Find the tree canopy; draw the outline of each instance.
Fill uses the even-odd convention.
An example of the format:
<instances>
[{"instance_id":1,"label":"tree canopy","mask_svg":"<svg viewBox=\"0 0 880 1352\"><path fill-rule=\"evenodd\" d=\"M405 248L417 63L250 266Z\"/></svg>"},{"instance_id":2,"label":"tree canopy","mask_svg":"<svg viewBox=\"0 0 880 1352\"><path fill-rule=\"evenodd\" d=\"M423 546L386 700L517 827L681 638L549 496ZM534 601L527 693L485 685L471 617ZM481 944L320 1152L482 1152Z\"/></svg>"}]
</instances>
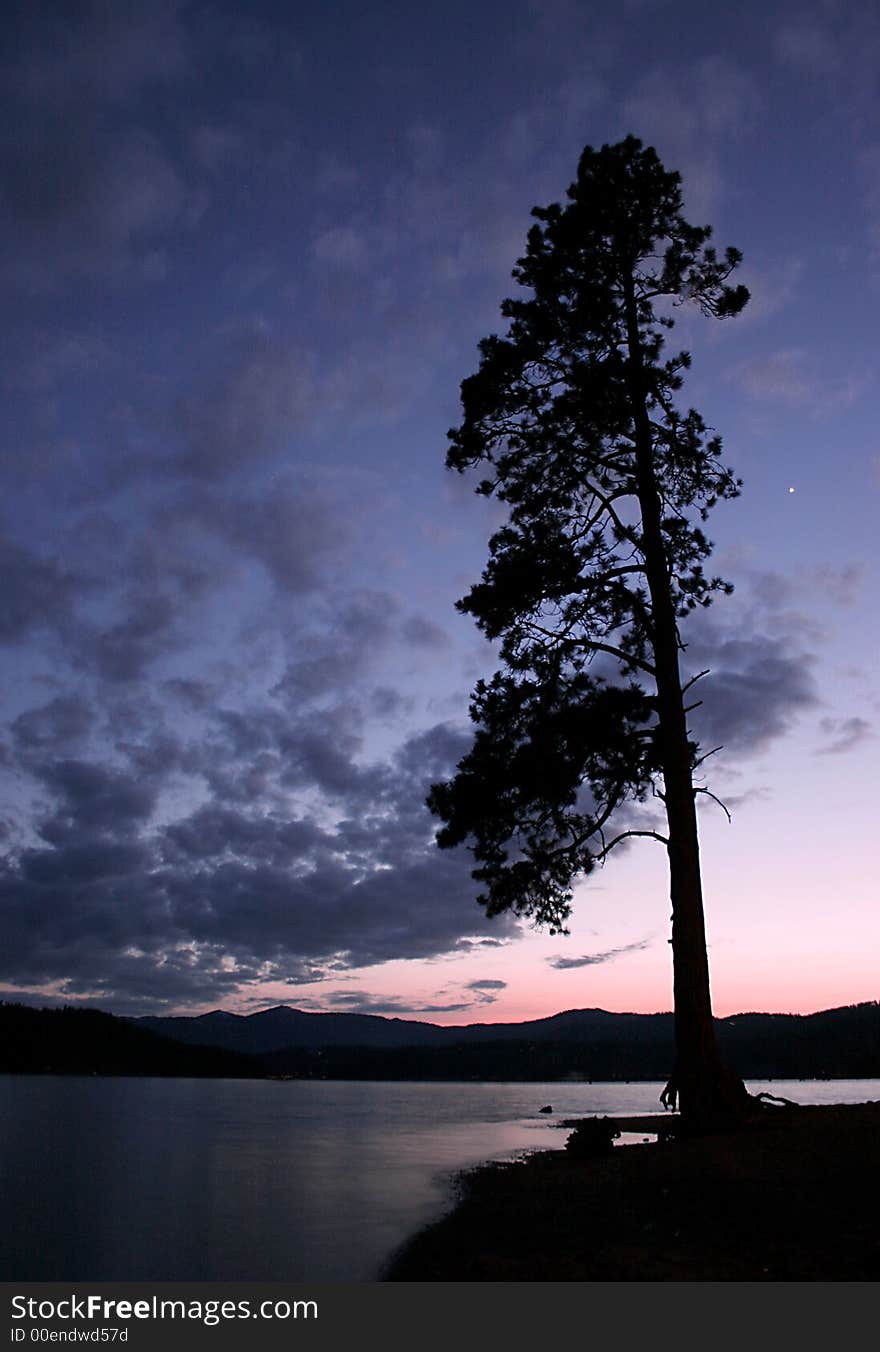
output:
<instances>
[{"instance_id":1,"label":"tree canopy","mask_svg":"<svg viewBox=\"0 0 880 1352\"><path fill-rule=\"evenodd\" d=\"M461 384L463 421L449 433L448 467L481 472L478 492L507 504L507 521L492 537L483 577L458 604L500 648L502 669L475 687L471 704L475 740L452 780L432 786L428 805L442 820L440 846L468 845L474 855L482 902L491 915L509 909L559 931L570 914L573 884L633 835L655 835L669 850L677 1017L699 987L699 1013L682 1014L682 1035L710 1016L694 794L700 749L689 731L680 662L684 621L730 585L704 569L712 547L702 527L716 502L737 496L741 484L721 459L721 442L696 411L678 403L690 354L665 350L678 307L693 306L718 319L737 315L749 297L745 287L728 283L742 256L732 247L719 254L710 243L711 229L684 221L680 175L664 169L655 151L631 136L617 144L585 149L565 202L539 208L513 275L524 293L501 304L508 332L481 341L479 369ZM653 795L664 803L666 830L640 828L626 807ZM679 1040L678 1075L686 1081L691 1060ZM703 1061L715 1056L702 1029Z\"/></svg>"}]
</instances>

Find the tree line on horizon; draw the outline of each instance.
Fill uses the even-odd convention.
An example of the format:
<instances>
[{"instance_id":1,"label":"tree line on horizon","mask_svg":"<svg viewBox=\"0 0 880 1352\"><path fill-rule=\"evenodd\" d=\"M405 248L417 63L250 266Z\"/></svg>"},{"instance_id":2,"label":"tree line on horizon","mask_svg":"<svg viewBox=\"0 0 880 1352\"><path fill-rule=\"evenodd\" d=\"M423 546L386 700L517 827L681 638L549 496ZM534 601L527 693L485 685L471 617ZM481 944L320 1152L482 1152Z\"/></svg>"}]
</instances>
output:
<instances>
[{"instance_id":1,"label":"tree line on horizon","mask_svg":"<svg viewBox=\"0 0 880 1352\"><path fill-rule=\"evenodd\" d=\"M266 1078L444 1081L663 1081L674 1042L673 1015L608 1015L609 1025L600 1038L513 1036L493 1040L492 1035L442 1046L301 1045L258 1054L175 1040L108 1013L69 1007L43 1009L3 1002L0 1006L0 1072L234 1078ZM808 1015L746 1014L715 1021L715 1033L723 1055L744 1079L880 1079L880 1003L871 1002Z\"/></svg>"}]
</instances>

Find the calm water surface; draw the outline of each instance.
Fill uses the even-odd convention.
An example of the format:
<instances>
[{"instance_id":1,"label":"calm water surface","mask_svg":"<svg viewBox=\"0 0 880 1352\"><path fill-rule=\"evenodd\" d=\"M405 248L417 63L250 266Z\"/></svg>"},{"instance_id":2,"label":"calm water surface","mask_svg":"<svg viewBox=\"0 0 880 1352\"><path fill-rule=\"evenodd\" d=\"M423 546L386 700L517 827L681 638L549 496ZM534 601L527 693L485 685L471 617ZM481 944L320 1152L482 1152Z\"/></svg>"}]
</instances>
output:
<instances>
[{"instance_id":1,"label":"calm water surface","mask_svg":"<svg viewBox=\"0 0 880 1352\"><path fill-rule=\"evenodd\" d=\"M451 1204L450 1177L457 1170L534 1148L563 1148L567 1133L551 1124L564 1116L655 1113L662 1084L448 1084L238 1081L20 1076L0 1076L0 1280L119 1281L368 1281L376 1279L396 1246ZM880 1100L880 1081L752 1083L802 1103ZM547 1103L555 1108L552 1118L538 1112Z\"/></svg>"}]
</instances>

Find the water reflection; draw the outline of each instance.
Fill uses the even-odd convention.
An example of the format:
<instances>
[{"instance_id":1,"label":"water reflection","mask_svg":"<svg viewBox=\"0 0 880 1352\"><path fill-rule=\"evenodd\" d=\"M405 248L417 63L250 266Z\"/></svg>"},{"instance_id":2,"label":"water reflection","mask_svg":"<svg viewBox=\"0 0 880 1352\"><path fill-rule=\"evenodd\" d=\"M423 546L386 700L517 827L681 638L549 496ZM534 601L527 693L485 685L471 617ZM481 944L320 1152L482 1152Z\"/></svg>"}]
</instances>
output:
<instances>
[{"instance_id":1,"label":"water reflection","mask_svg":"<svg viewBox=\"0 0 880 1352\"><path fill-rule=\"evenodd\" d=\"M440 1213L449 1202L448 1177L456 1170L528 1149L564 1147L566 1133L553 1124L573 1115L654 1113L661 1085L485 1085L221 1081L3 1076L0 1100L0 1207L5 1220L0 1235L0 1280L156 1281L161 1280L362 1281L375 1279L389 1253L410 1233ZM880 1082L769 1085L773 1092L801 1102L841 1102L880 1098ZM552 1103L551 1116L538 1111Z\"/></svg>"}]
</instances>

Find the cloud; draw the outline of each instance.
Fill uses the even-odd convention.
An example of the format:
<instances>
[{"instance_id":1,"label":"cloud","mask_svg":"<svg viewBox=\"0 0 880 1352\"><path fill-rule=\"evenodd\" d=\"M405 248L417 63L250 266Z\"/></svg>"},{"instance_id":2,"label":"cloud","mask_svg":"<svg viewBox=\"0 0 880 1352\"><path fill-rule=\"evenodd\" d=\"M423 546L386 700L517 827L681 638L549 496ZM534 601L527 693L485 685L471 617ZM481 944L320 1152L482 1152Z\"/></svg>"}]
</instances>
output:
<instances>
[{"instance_id":1,"label":"cloud","mask_svg":"<svg viewBox=\"0 0 880 1352\"><path fill-rule=\"evenodd\" d=\"M823 734L831 739L828 744L819 748L818 754L833 755L843 754L859 746L875 735L873 727L869 721L859 716L851 716L843 719L828 717L820 719L820 727Z\"/></svg>"},{"instance_id":2,"label":"cloud","mask_svg":"<svg viewBox=\"0 0 880 1352\"><path fill-rule=\"evenodd\" d=\"M867 241L872 248L869 257L875 272L880 255L880 147L866 140L875 126L876 84L876 52L880 35L880 18L873 3L853 3L845 5L810 4L799 7L798 15L780 21L773 39L777 61L791 72L793 77L828 99L831 115L840 118L838 144L848 144L854 153L857 178L861 179Z\"/></svg>"},{"instance_id":3,"label":"cloud","mask_svg":"<svg viewBox=\"0 0 880 1352\"><path fill-rule=\"evenodd\" d=\"M546 959L549 966L556 970L563 970L576 969L608 963L633 952L643 951L654 941L651 937L633 943L597 953L572 957L559 956Z\"/></svg>"},{"instance_id":4,"label":"cloud","mask_svg":"<svg viewBox=\"0 0 880 1352\"><path fill-rule=\"evenodd\" d=\"M28 4L14 6L18 11L12 32L16 45L6 75L13 93L28 101L65 105L94 100L127 101L145 85L173 80L185 72L188 57L186 36L180 22L181 6L178 0L130 0L123 8L107 0L93 0L90 4L56 8L54 13L38 13Z\"/></svg>"},{"instance_id":5,"label":"cloud","mask_svg":"<svg viewBox=\"0 0 880 1352\"><path fill-rule=\"evenodd\" d=\"M704 750L719 745L741 754L754 754L789 730L798 714L817 705L818 695L812 671L816 660L811 654L793 652L779 636L766 632L753 633L739 639L706 628L700 640L692 640L688 646L689 665L697 669L709 668L709 675L693 689L693 700L702 702L690 717Z\"/></svg>"},{"instance_id":6,"label":"cloud","mask_svg":"<svg viewBox=\"0 0 880 1352\"><path fill-rule=\"evenodd\" d=\"M274 485L234 491L180 489L166 507L150 482L141 482L141 501L134 512L119 506L73 518L55 538L65 561L36 554L9 539L0 540L0 564L5 565L5 589L0 605L0 642L21 644L47 630L60 640L75 674L119 687L153 677L184 682L167 689L194 699L199 681L202 694L260 662L261 648L295 650L308 628L302 602L317 595L329 568L342 565L347 535L345 524L323 491L288 475ZM70 668L55 665L55 679L72 680Z\"/></svg>"},{"instance_id":7,"label":"cloud","mask_svg":"<svg viewBox=\"0 0 880 1352\"><path fill-rule=\"evenodd\" d=\"M124 614L119 621L81 638L79 659L83 665L92 668L106 681L123 684L137 680L155 662L175 648L173 629L176 617L176 604L172 595L161 589L131 588L124 598Z\"/></svg>"},{"instance_id":8,"label":"cloud","mask_svg":"<svg viewBox=\"0 0 880 1352\"><path fill-rule=\"evenodd\" d=\"M866 571L863 564L852 563L838 566L824 565L811 570L805 584L805 588L814 588L829 598L835 606L849 608L856 604L862 592Z\"/></svg>"},{"instance_id":9,"label":"cloud","mask_svg":"<svg viewBox=\"0 0 880 1352\"><path fill-rule=\"evenodd\" d=\"M775 34L774 43L775 52L780 62L793 68L806 77L826 76L833 74L839 69L840 53L831 33L819 24L814 17L809 16L798 22L787 22L781 25Z\"/></svg>"},{"instance_id":10,"label":"cloud","mask_svg":"<svg viewBox=\"0 0 880 1352\"><path fill-rule=\"evenodd\" d=\"M164 694L170 695L186 707L194 711L204 713L216 702L216 689L212 684L204 680L181 677L173 677L160 683L159 689Z\"/></svg>"},{"instance_id":11,"label":"cloud","mask_svg":"<svg viewBox=\"0 0 880 1352\"><path fill-rule=\"evenodd\" d=\"M353 587L344 592L324 591L320 612L313 625L303 625L283 674L273 692L294 705L320 700L350 689L370 672L391 642L400 602L390 593L371 588ZM373 692L379 708L390 714L398 707L399 696L393 690Z\"/></svg>"},{"instance_id":12,"label":"cloud","mask_svg":"<svg viewBox=\"0 0 880 1352\"><path fill-rule=\"evenodd\" d=\"M378 720L386 722L392 722L412 712L416 706L416 701L413 697L403 695L400 691L388 686L377 686L367 695L366 706L368 714Z\"/></svg>"},{"instance_id":13,"label":"cloud","mask_svg":"<svg viewBox=\"0 0 880 1352\"><path fill-rule=\"evenodd\" d=\"M82 579L51 555L41 556L10 539L0 537L0 574L4 580L0 597L0 643L15 643L33 631L43 629L62 631L68 627L71 611L82 586Z\"/></svg>"},{"instance_id":14,"label":"cloud","mask_svg":"<svg viewBox=\"0 0 880 1352\"><path fill-rule=\"evenodd\" d=\"M227 499L217 503L207 524L244 554L259 561L284 597L297 596L316 587L329 562L341 562L349 532L347 524L320 489L306 480L286 478L276 481L269 490Z\"/></svg>"},{"instance_id":15,"label":"cloud","mask_svg":"<svg viewBox=\"0 0 880 1352\"><path fill-rule=\"evenodd\" d=\"M790 731L798 717L821 702L815 676L823 633L798 605L801 600L814 599L819 586L833 594L856 585L858 571L815 568L806 576L795 580L774 571L757 571L734 561L725 571L737 581L737 593L710 609L693 615L689 621L682 673L687 678L706 672L688 691L688 702L694 706L688 720L704 751L720 746L736 756L753 756Z\"/></svg>"},{"instance_id":16,"label":"cloud","mask_svg":"<svg viewBox=\"0 0 880 1352\"><path fill-rule=\"evenodd\" d=\"M442 442L462 373L476 364L474 337L494 324L535 202L559 199L589 125L637 116L685 176L692 207L728 186L718 146L733 143L766 98L730 58L642 66L624 87L609 80L631 26L622 20L609 34L575 3L554 14L533 6L510 47L524 81L493 86L475 137L466 104L387 123L385 140L352 123L346 151L307 117L330 110L341 128L365 91L324 88L314 61L325 31L301 47L291 22L162 0L16 7L8 37L0 153L0 280L19 290L6 303L7 434L0 637L8 652L1 887L6 980L149 1006L259 999L264 981L330 984L385 959L494 951L520 932L506 919L488 925L475 902L469 855L436 851L426 785L450 774L470 739L450 723L407 735L428 709L463 708L458 628L418 606L467 562L499 504L475 502L456 478L442 481ZM786 619L800 607L845 604L857 596L857 570L842 566L804 571L796 589L769 578L731 618L688 629L688 663L713 671L694 691L699 736L746 756L786 732L815 701L816 636ZM785 340L736 375L760 399L848 400L863 387L814 370L806 353ZM806 277L794 262L764 276L763 313L777 315ZM821 729L825 752L853 743L864 730L842 716ZM486 1001L502 986L477 982L431 998ZM819 48L780 36L784 59L810 62ZM862 185L869 196L877 169L866 143ZM488 650L473 646L472 675L484 675ZM382 52L399 76L411 54ZM572 31L590 42L588 58L570 48Z\"/></svg>"},{"instance_id":17,"label":"cloud","mask_svg":"<svg viewBox=\"0 0 880 1352\"><path fill-rule=\"evenodd\" d=\"M729 810L739 809L753 803L767 803L773 799L773 791L765 785L760 785L749 788L738 794L725 793L723 802L725 807Z\"/></svg>"},{"instance_id":18,"label":"cloud","mask_svg":"<svg viewBox=\"0 0 880 1352\"><path fill-rule=\"evenodd\" d=\"M104 378L115 363L113 349L102 339L94 334L73 329L37 327L23 344L20 334L16 335L17 352L9 357L3 382L9 390L37 396L55 392L66 384L103 374Z\"/></svg>"},{"instance_id":19,"label":"cloud","mask_svg":"<svg viewBox=\"0 0 880 1352\"><path fill-rule=\"evenodd\" d=\"M0 875L0 909L9 940L0 969L4 981L73 997L94 995L130 1009L187 1007L243 999L266 982L304 985L385 962L471 953L511 941L520 931L509 915L489 923L476 903L469 853L435 849L436 823L423 804L429 784L449 776L469 745L468 730L444 722L410 735L393 751L365 756L364 713L370 704L372 656L401 639L400 606L379 589L359 588L346 595L325 591L301 620L280 678L241 690L201 673L171 677L155 688L174 697L165 705L123 689L105 652L92 668L105 693L108 681L120 688L106 704L71 690L16 718L10 750L44 802L31 837L13 845ZM805 628L791 608L798 589L772 576L751 579L744 607L723 624L711 618L692 628L688 662L713 667L699 721L699 735L748 754L786 730L797 713L815 702ZM558 961L557 966L588 966L636 950L648 942ZM504 983L477 980L467 987L469 1004L492 1002ZM140 579L147 591L161 577L162 535L155 570L144 563ZM851 591L857 575L831 569L827 586ZM430 1007L437 1013L469 1007L458 1001ZM386 688L381 707L397 708L396 692ZM827 729L829 736L855 733L850 725Z\"/></svg>"},{"instance_id":20,"label":"cloud","mask_svg":"<svg viewBox=\"0 0 880 1352\"><path fill-rule=\"evenodd\" d=\"M106 128L90 122L84 113L71 118L36 119L0 143L0 231L5 243L6 262L0 270L0 280L37 293L50 292L78 277L112 283L132 276L143 282L162 275L165 266L160 247L169 230L184 225L195 201L194 190L153 136L146 132Z\"/></svg>"},{"instance_id":21,"label":"cloud","mask_svg":"<svg viewBox=\"0 0 880 1352\"><path fill-rule=\"evenodd\" d=\"M475 981L465 984L464 991L473 992L475 997L457 1001L444 999L445 991L438 992L434 1000L426 1001L411 996L379 995L360 990L330 989L320 1002L320 1008L342 1009L346 1011L409 1018L463 1013L478 1007L494 1003L500 990L505 989L507 984L502 981Z\"/></svg>"},{"instance_id":22,"label":"cloud","mask_svg":"<svg viewBox=\"0 0 880 1352\"><path fill-rule=\"evenodd\" d=\"M107 838L126 838L147 822L155 806L156 788L137 776L103 765L76 759L51 760L34 768L32 772L39 783L56 798L56 809L39 823L39 834L55 846Z\"/></svg>"},{"instance_id":23,"label":"cloud","mask_svg":"<svg viewBox=\"0 0 880 1352\"><path fill-rule=\"evenodd\" d=\"M172 421L182 439L183 449L172 468L195 479L220 480L248 465L278 455L289 438L302 431L311 421L319 400L309 352L265 332L258 327L234 336L224 357L179 398Z\"/></svg>"},{"instance_id":24,"label":"cloud","mask_svg":"<svg viewBox=\"0 0 880 1352\"><path fill-rule=\"evenodd\" d=\"M208 598L218 585L228 580L229 557L218 544L195 531L191 519L182 520L179 511L170 517L152 513L146 500L136 521L123 523L109 512L72 520L65 542L65 554L80 565L78 608L70 608L60 628L69 658L76 670L117 686L140 680L162 659L180 652L195 638L194 610L207 607ZM72 598L77 595L71 583Z\"/></svg>"},{"instance_id":25,"label":"cloud","mask_svg":"<svg viewBox=\"0 0 880 1352\"><path fill-rule=\"evenodd\" d=\"M871 260L874 266L875 272L880 261L880 145L875 144L861 151L858 162L862 184L865 210L866 231L871 250Z\"/></svg>"},{"instance_id":26,"label":"cloud","mask_svg":"<svg viewBox=\"0 0 880 1352\"><path fill-rule=\"evenodd\" d=\"M198 193L154 134L120 109L136 107L143 90L162 84L171 89L187 69L188 51L177 2L150 4L137 1L125 6L97 3L47 14L24 5L12 25L3 73L6 97L4 131L0 136L0 224L5 258L0 280L36 293L50 293L78 278L114 282L135 277L142 281L161 275L164 265L160 248L168 231L192 218Z\"/></svg>"},{"instance_id":27,"label":"cloud","mask_svg":"<svg viewBox=\"0 0 880 1352\"><path fill-rule=\"evenodd\" d=\"M18 751L26 753L64 752L80 746L95 725L96 714L90 702L80 694L59 695L46 704L26 711L17 716L9 726Z\"/></svg>"},{"instance_id":28,"label":"cloud","mask_svg":"<svg viewBox=\"0 0 880 1352\"><path fill-rule=\"evenodd\" d=\"M638 81L631 92L620 101L620 124L622 135L634 130L657 149L663 161L683 174L687 214L699 224L713 216L722 187L719 146L745 133L759 114L764 101L760 87L742 67L725 57L710 56L681 65L673 72L664 67L655 67Z\"/></svg>"},{"instance_id":29,"label":"cloud","mask_svg":"<svg viewBox=\"0 0 880 1352\"><path fill-rule=\"evenodd\" d=\"M403 624L401 628L403 639L409 646L431 650L438 650L449 646L450 640L445 630L435 623L420 615L415 615L408 618Z\"/></svg>"},{"instance_id":30,"label":"cloud","mask_svg":"<svg viewBox=\"0 0 880 1352\"><path fill-rule=\"evenodd\" d=\"M358 739L337 716L303 718L299 725L265 709L245 715L223 710L212 716L214 736L196 748L134 729L126 766L117 745L118 764L79 758L40 759L39 719L25 724L28 766L46 803L36 822L37 842L11 851L0 870L0 909L8 942L0 959L0 978L13 985L156 1008L219 1001L268 981L296 984L396 959L421 959L472 951L483 939L495 945L518 931L510 917L490 923L475 903L469 855L437 851L424 798L431 777L451 771L462 737L441 725L410 740L386 763L359 765L353 759ZM43 712L42 720L78 728L84 711L58 704ZM483 1002L501 987L483 983L473 988ZM190 811L180 809L187 796L201 798ZM250 779L250 795L240 792L239 775ZM291 803L291 792L302 793L299 811Z\"/></svg>"},{"instance_id":31,"label":"cloud","mask_svg":"<svg viewBox=\"0 0 880 1352\"><path fill-rule=\"evenodd\" d=\"M749 293L748 305L738 320L738 327L759 325L787 308L797 296L804 278L805 266L803 259L786 258L770 266L758 267L755 263L746 261L737 270L736 276L738 281L747 286Z\"/></svg>"},{"instance_id":32,"label":"cloud","mask_svg":"<svg viewBox=\"0 0 880 1352\"><path fill-rule=\"evenodd\" d=\"M422 1016L460 1012L471 1008L473 1002L453 1003L423 1003L394 995L388 996L378 995L363 991L343 990L328 991L321 1007L352 1013L371 1014L389 1017L402 1017L410 1020Z\"/></svg>"},{"instance_id":33,"label":"cloud","mask_svg":"<svg viewBox=\"0 0 880 1352\"><path fill-rule=\"evenodd\" d=\"M807 355L802 349L786 349L762 358L752 359L736 368L735 377L752 398L782 402L794 406L804 406L812 401L813 392L803 368Z\"/></svg>"},{"instance_id":34,"label":"cloud","mask_svg":"<svg viewBox=\"0 0 880 1352\"><path fill-rule=\"evenodd\" d=\"M797 17L780 18L773 40L774 52L779 63L793 72L795 78L824 82L833 93L837 104L851 111L870 108L874 95L874 54L880 32L876 7L869 3L854 3L844 6L822 4L818 3L798 6Z\"/></svg>"},{"instance_id":35,"label":"cloud","mask_svg":"<svg viewBox=\"0 0 880 1352\"><path fill-rule=\"evenodd\" d=\"M864 372L850 372L838 377L825 370L817 373L807 351L798 348L784 349L741 363L728 374L728 378L741 386L752 399L770 404L775 403L806 410L814 417L826 417L834 412L851 407L870 385L870 377Z\"/></svg>"},{"instance_id":36,"label":"cloud","mask_svg":"<svg viewBox=\"0 0 880 1352\"><path fill-rule=\"evenodd\" d=\"M315 240L312 247L313 256L319 263L343 269L361 270L366 265L368 258L368 248L363 235L349 226L338 226L324 231Z\"/></svg>"}]
</instances>

